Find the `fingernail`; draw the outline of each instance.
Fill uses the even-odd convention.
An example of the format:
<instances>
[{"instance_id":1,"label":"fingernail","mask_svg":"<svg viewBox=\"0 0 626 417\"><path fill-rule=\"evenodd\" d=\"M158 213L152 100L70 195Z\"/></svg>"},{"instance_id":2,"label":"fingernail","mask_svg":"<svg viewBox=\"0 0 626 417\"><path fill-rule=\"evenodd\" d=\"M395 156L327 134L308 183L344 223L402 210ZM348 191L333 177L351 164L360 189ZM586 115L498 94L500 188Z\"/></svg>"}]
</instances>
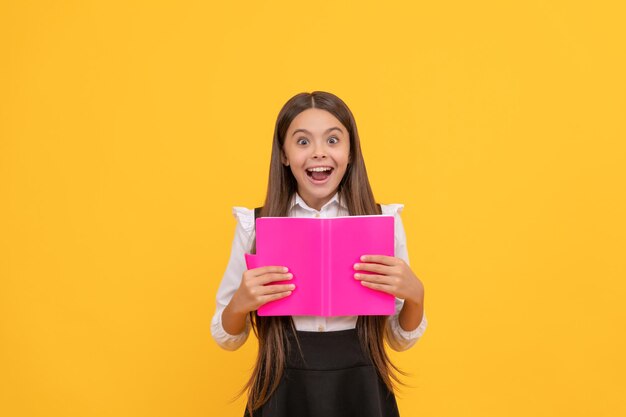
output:
<instances>
[{"instance_id":1,"label":"fingernail","mask_svg":"<svg viewBox=\"0 0 626 417\"><path fill-rule=\"evenodd\" d=\"M283 267L283 271L286 272L288 271L288 268L287 267Z\"/></svg>"},{"instance_id":2,"label":"fingernail","mask_svg":"<svg viewBox=\"0 0 626 417\"><path fill-rule=\"evenodd\" d=\"M358 274L354 274L354 278L357 279L359 279L361 277L360 274L356 273Z\"/></svg>"},{"instance_id":3,"label":"fingernail","mask_svg":"<svg viewBox=\"0 0 626 417\"><path fill-rule=\"evenodd\" d=\"M365 258L368 258L364 255L360 257L361 262L362 261L366 261L367 259Z\"/></svg>"},{"instance_id":4,"label":"fingernail","mask_svg":"<svg viewBox=\"0 0 626 417\"><path fill-rule=\"evenodd\" d=\"M294 276L290 273L289 273L285 275L288 277L286 278L290 279Z\"/></svg>"},{"instance_id":5,"label":"fingernail","mask_svg":"<svg viewBox=\"0 0 626 417\"><path fill-rule=\"evenodd\" d=\"M360 264L356 263L354 265L355 270L356 268L357 270L360 266Z\"/></svg>"}]
</instances>

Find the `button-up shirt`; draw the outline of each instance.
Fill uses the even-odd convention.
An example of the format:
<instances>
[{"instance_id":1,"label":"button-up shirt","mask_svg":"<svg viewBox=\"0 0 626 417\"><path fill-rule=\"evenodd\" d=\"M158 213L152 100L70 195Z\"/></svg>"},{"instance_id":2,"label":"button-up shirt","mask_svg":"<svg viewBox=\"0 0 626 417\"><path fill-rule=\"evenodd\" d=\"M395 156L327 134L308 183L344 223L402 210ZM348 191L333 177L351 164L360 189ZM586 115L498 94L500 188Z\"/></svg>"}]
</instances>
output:
<instances>
[{"instance_id":1,"label":"button-up shirt","mask_svg":"<svg viewBox=\"0 0 626 417\"><path fill-rule=\"evenodd\" d=\"M233 214L237 221L229 262L217 292L216 308L211 325L211 335L222 348L229 350L234 350L240 347L248 338L251 327L250 319L247 315L245 329L239 335L231 335L224 330L222 323L222 312L229 303L233 295L240 285L243 274L247 268L244 254L250 251L255 235L255 225L254 210L243 207L233 207ZM395 298L395 314L388 317L385 332L385 337L391 348L398 351L405 350L413 346L423 334L427 326L425 311L420 326L411 331L406 331L400 326L398 316L405 300ZM288 217L327 217L348 216L349 212L338 192L319 210L309 207L296 191L291 200L288 213ZM336 331L356 328L358 316L343 316L333 317L311 316L292 316L296 329L304 331ZM394 236L395 246L395 256L409 264L405 231L399 214L404 206L400 204L381 204L382 214L394 216L395 224Z\"/></svg>"}]
</instances>

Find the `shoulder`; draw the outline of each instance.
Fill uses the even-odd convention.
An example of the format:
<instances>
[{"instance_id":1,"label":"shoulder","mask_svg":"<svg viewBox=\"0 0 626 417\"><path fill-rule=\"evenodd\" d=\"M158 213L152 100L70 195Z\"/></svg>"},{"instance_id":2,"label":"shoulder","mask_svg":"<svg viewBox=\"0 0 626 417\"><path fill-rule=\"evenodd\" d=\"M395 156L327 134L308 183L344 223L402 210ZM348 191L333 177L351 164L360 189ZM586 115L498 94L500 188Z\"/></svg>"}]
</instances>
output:
<instances>
[{"instance_id":1,"label":"shoulder","mask_svg":"<svg viewBox=\"0 0 626 417\"><path fill-rule=\"evenodd\" d=\"M254 209L238 206L234 206L232 209L232 214L237 220L238 224L240 224L244 231L250 234L254 231L255 224L254 213Z\"/></svg>"},{"instance_id":2,"label":"shoulder","mask_svg":"<svg viewBox=\"0 0 626 417\"><path fill-rule=\"evenodd\" d=\"M403 222L400 214L404 208L404 204L381 204L382 215L394 215L394 231L395 239L397 244L404 244L406 237Z\"/></svg>"},{"instance_id":3,"label":"shoulder","mask_svg":"<svg viewBox=\"0 0 626 417\"><path fill-rule=\"evenodd\" d=\"M387 215L392 215L396 216L400 214L404 208L404 204L399 204L395 203L397 204L381 204L381 206L382 214Z\"/></svg>"}]
</instances>

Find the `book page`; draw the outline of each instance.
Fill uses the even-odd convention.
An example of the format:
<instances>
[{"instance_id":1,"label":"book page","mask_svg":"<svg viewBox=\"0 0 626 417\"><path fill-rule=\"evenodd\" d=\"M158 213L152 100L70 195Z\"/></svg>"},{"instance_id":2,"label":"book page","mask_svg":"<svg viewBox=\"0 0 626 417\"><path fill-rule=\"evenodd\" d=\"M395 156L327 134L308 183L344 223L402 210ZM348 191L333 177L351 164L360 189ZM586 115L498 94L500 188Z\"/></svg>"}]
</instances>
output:
<instances>
[{"instance_id":1,"label":"book page","mask_svg":"<svg viewBox=\"0 0 626 417\"><path fill-rule=\"evenodd\" d=\"M325 314L334 316L363 315L389 315L394 313L394 305L395 299L392 295L364 287L353 275L357 272L352 266L360 261L360 256L367 254L394 256L394 216L371 215L373 216L356 216L328 219L324 219L331 221L331 235L329 251L330 262L329 281L329 307ZM357 271L361 273L369 273L364 271Z\"/></svg>"}]
</instances>

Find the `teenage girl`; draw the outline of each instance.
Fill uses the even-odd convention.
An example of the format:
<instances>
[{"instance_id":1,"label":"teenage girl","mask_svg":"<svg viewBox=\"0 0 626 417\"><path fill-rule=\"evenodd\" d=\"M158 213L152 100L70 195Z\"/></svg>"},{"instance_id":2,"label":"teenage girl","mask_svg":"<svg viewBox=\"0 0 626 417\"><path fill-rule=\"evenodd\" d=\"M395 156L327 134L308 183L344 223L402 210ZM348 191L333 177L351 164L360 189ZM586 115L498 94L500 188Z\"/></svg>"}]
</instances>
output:
<instances>
[{"instance_id":1,"label":"teenage girl","mask_svg":"<svg viewBox=\"0 0 626 417\"><path fill-rule=\"evenodd\" d=\"M355 121L351 111L341 99L327 91L295 94L282 108L277 119L273 140L268 188L264 205L256 210L240 207L232 208L237 222L229 263L217 293L216 310L212 320L211 334L221 347L232 351L243 345L253 328L260 346L255 367L244 389L248 396L245 416L297 417L301 416L338 417L354 416L365 417L399 416L393 385L400 381L395 372L403 373L390 362L383 343L398 351L409 349L424 333L427 323L424 313L424 286L409 266L405 234L400 215L402 204L377 205L368 180ZM283 265L269 266L247 270L244 252L255 253L255 218L260 216L327 217L377 214L395 215L395 257L367 253L354 267L356 279L365 287L395 295L396 310L393 316L324 317L308 316L274 317L258 316L255 311L265 303L289 296L295 288L293 284L269 284L290 279L291 275ZM359 274L363 270L374 274Z\"/></svg>"}]
</instances>

